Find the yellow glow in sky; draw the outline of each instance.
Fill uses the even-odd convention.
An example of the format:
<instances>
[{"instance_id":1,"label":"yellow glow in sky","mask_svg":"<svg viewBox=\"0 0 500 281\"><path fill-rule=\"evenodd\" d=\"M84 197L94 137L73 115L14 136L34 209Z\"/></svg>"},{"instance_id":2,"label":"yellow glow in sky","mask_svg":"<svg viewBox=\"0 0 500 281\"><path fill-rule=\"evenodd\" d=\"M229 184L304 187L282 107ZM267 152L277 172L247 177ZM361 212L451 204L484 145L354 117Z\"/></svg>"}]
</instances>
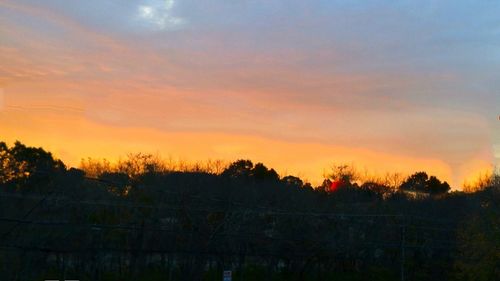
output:
<instances>
[{"instance_id":1,"label":"yellow glow in sky","mask_svg":"<svg viewBox=\"0 0 500 281\"><path fill-rule=\"evenodd\" d=\"M29 145L45 147L73 167L86 157L116 159L132 152L158 153L191 161L251 159L277 169L282 174L295 174L316 183L321 182L324 170L334 163L350 163L377 173L426 171L448 181L456 188L469 178L500 162L500 122L496 119L500 109L498 74L498 42L490 23L498 18L487 5L474 7L477 14L468 18L459 5L419 3L418 9L406 2L397 9L365 4L353 5L327 1L320 5L291 3L283 6L272 1L213 1L209 5L170 0L55 2L5 0L0 2L0 140L11 142L19 140ZM475 29L460 23L477 22Z\"/></svg>"},{"instance_id":2,"label":"yellow glow in sky","mask_svg":"<svg viewBox=\"0 0 500 281\"><path fill-rule=\"evenodd\" d=\"M73 113L62 116L51 112L46 113L40 112L35 116L28 116L25 111L14 108L0 113L3 137L11 143L17 139L34 146L43 146L71 166L77 166L83 157L104 158L113 161L131 152L157 153L164 157L172 157L190 161L217 159L229 161L240 159L250 159L256 162L263 162L268 166L276 168L281 175L289 174L297 175L316 184L321 182L324 171L336 163L353 163L359 168L367 167L371 172L383 173L388 172L401 172L406 174L423 169L431 172L441 178L449 180L452 175L450 168L443 162L435 159L407 157L374 152L366 149L327 145L308 142L288 142L247 135L183 132L163 132L146 128L113 127L95 124Z\"/></svg>"}]
</instances>

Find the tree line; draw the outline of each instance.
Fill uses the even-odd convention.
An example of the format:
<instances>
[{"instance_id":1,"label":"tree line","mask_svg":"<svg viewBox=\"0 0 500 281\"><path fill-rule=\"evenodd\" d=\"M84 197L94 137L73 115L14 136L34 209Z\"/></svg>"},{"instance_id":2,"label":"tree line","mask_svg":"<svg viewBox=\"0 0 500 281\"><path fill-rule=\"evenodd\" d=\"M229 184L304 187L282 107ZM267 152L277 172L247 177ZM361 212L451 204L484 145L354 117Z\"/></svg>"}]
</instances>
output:
<instances>
[{"instance_id":1,"label":"tree line","mask_svg":"<svg viewBox=\"0 0 500 281\"><path fill-rule=\"evenodd\" d=\"M350 165L335 165L320 186L314 186L295 176L281 176L273 169L249 160L240 160L227 164L220 161L210 161L193 165L162 160L158 157L146 154L133 154L115 164L102 160L84 159L79 168L70 168L42 148L30 147L18 142L11 146L0 141L0 276L2 280L34 280L57 279L103 280L221 280L223 270L231 269L236 280L500 280L500 183L499 176L493 174L472 192L450 191L450 185L421 170L406 177L394 173L383 178L364 177Z\"/></svg>"}]
</instances>

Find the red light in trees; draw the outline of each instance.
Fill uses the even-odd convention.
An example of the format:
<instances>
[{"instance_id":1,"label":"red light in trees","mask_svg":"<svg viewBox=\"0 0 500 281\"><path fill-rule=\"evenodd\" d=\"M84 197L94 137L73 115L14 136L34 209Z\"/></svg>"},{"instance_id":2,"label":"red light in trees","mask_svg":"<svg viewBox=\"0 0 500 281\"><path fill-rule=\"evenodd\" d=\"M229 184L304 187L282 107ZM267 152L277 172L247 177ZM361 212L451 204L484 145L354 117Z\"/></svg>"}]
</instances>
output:
<instances>
[{"instance_id":1,"label":"red light in trees","mask_svg":"<svg viewBox=\"0 0 500 281\"><path fill-rule=\"evenodd\" d=\"M345 184L341 181L340 180L332 182L329 188L328 192L334 192L342 186Z\"/></svg>"}]
</instances>

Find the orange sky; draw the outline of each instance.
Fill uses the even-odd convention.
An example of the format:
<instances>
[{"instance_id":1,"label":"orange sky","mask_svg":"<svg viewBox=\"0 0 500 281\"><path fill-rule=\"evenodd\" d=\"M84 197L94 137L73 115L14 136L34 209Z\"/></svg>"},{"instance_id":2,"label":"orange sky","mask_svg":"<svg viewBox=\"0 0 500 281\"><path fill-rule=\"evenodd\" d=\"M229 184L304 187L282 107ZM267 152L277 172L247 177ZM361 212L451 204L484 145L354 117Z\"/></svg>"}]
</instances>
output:
<instances>
[{"instance_id":1,"label":"orange sky","mask_svg":"<svg viewBox=\"0 0 500 281\"><path fill-rule=\"evenodd\" d=\"M3 108L0 112L3 140L12 143L16 140L21 140L29 145L42 146L52 152L71 166L78 166L82 157L105 158L114 161L132 152L157 153L166 158L171 157L188 161L198 161L212 159L219 159L230 161L237 159L251 159L255 162L261 161L271 167L275 167L281 175L290 174L297 175L316 184L320 183L324 173L333 164L353 164L359 169L366 169L371 173L399 172L406 174L421 170L427 171L451 182L456 178L455 184L460 184L464 180L484 171L491 166L487 149L472 156L468 165L463 165L457 178L452 168L446 161L435 157L371 149L356 145L336 144L292 136L281 138L273 135L253 134L243 131L213 132L209 130L190 130L188 116L183 117L187 124L169 130L136 124L129 125L121 123L135 113L112 107L93 106L84 100L64 98L64 94L56 94L58 88L65 87L60 84L45 86L26 82L27 90L37 88L37 96L24 95L24 83L20 83L11 90L18 91L19 95L6 95L11 88L4 92ZM188 114L206 114L208 122L214 115L209 111L205 112L188 110ZM153 101L136 101L148 103L152 112L156 110L161 111L164 107L156 108ZM49 94L54 100L44 98L44 94ZM180 115L185 113L184 108L176 113ZM130 102L125 100L118 103L126 105ZM296 130L296 128L279 128L283 130Z\"/></svg>"},{"instance_id":2,"label":"orange sky","mask_svg":"<svg viewBox=\"0 0 500 281\"><path fill-rule=\"evenodd\" d=\"M499 69L498 53L488 27L479 23L474 32L453 19L463 19L462 6L453 7L422 4L421 9L402 5L397 8L329 4L324 7L313 1L309 6L292 1L287 5L265 2L229 5L216 1L209 7L200 7L189 2L151 0L132 3L93 0L71 5L56 1L1 1L0 9L0 139L11 142L17 139L30 145L42 146L70 165L78 165L81 158L90 157L116 159L131 152L151 152L193 161L211 159L235 160L243 157L262 162L277 169L281 174L290 173L320 183L324 170L334 163L351 163L377 173L426 171L450 182L457 189L464 181L500 162L499 85L495 73ZM496 18L486 6L474 10L473 20Z\"/></svg>"},{"instance_id":3,"label":"orange sky","mask_svg":"<svg viewBox=\"0 0 500 281\"><path fill-rule=\"evenodd\" d=\"M75 113L62 114L46 113L41 109L36 116L27 116L23 110L11 108L0 115L8 141L12 143L16 139L21 139L31 145L41 145L71 165L77 166L82 158L89 157L116 160L130 152L158 153L166 158L171 157L189 161L216 159L230 161L235 159L246 158L264 162L272 167L276 167L281 174L294 174L319 185L324 171L333 164L345 163L349 164L354 163L359 168L366 168L371 172L399 172L408 173L426 167L441 178L448 179L453 175L450 169L444 162L434 159L409 157L380 153L361 148L321 144L313 142L292 142L247 135L200 132L162 132L154 129L135 127L113 127L94 123ZM7 112L10 118L4 118Z\"/></svg>"}]
</instances>

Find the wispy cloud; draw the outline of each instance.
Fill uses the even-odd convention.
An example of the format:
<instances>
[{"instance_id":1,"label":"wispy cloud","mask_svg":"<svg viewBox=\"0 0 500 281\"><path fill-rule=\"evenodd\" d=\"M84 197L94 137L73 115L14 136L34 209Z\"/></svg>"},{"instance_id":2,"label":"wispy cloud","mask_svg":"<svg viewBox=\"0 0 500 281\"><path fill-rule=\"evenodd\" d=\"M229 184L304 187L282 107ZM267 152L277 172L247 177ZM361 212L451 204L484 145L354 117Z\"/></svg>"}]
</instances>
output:
<instances>
[{"instance_id":1,"label":"wispy cloud","mask_svg":"<svg viewBox=\"0 0 500 281\"><path fill-rule=\"evenodd\" d=\"M493 146L494 153L495 157L496 158L500 159L500 144L497 144Z\"/></svg>"},{"instance_id":2,"label":"wispy cloud","mask_svg":"<svg viewBox=\"0 0 500 281\"><path fill-rule=\"evenodd\" d=\"M363 157L371 158L370 153L332 150L328 157L323 157L328 147L361 148L377 154L369 164L384 162L430 171L461 183L461 176L495 158L500 159L500 137L490 119L498 114L498 62L495 48L499 43L492 27L497 20L499 5L450 4L431 2L426 6L419 1L396 5L380 0L377 4L330 1L226 1L156 0L122 1L101 0L73 1L0 0L0 87L5 90L5 102L1 116L2 137L42 139L40 145L46 144L47 129L69 144L74 137L74 130L86 121L94 124L81 133L89 136L85 141L94 144L93 126L102 127L116 153L124 153L141 137L126 130L136 128L157 130L159 135L179 133L211 135L226 134L226 138L213 138L213 154L194 153L188 144L179 141L177 153L216 158L220 156L257 158L279 168L288 163L262 147L280 147L285 143L298 145L279 156L296 155L296 169L313 172L329 161L363 161ZM233 141L231 137L237 135L257 137L270 141L255 145L252 140ZM149 137L151 146L171 151L162 140ZM94 150L94 146L81 144L81 157ZM183 32L169 32L167 36L156 36L158 31L179 30ZM309 150L309 143L322 144L316 151ZM323 158L309 163L310 154ZM65 121L64 126L55 126L54 119ZM113 128L124 133L118 137L111 133ZM378 155L395 155L401 158L382 158ZM4 131L7 121L11 123L10 132ZM432 159L416 163L410 159ZM39 136L30 132L36 127ZM198 151L209 151L206 146Z\"/></svg>"},{"instance_id":3,"label":"wispy cloud","mask_svg":"<svg viewBox=\"0 0 500 281\"><path fill-rule=\"evenodd\" d=\"M175 0L165 0L163 1L154 1L145 5L140 5L137 10L139 18L143 21L157 29L164 30L175 29L187 23L185 19L171 15L175 4Z\"/></svg>"},{"instance_id":4,"label":"wispy cloud","mask_svg":"<svg viewBox=\"0 0 500 281\"><path fill-rule=\"evenodd\" d=\"M0 90L0 113L3 110L5 105L3 104L5 103L4 100L4 91L1 87Z\"/></svg>"}]
</instances>

